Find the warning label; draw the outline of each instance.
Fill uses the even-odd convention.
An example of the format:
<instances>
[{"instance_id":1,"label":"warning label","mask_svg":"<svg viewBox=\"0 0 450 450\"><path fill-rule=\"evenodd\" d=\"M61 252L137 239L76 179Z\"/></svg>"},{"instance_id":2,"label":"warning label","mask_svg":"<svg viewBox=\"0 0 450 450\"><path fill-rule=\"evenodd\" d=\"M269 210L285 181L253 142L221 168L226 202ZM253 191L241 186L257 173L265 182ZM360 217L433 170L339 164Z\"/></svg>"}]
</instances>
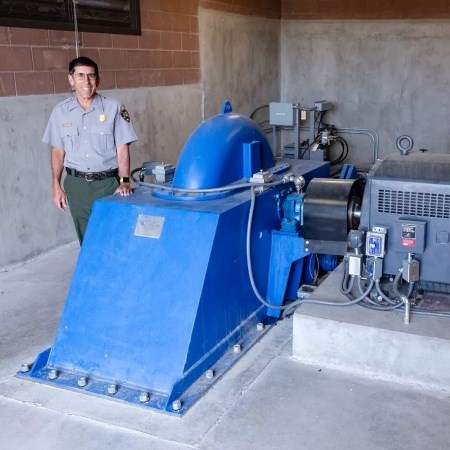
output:
<instances>
[{"instance_id":1,"label":"warning label","mask_svg":"<svg viewBox=\"0 0 450 450\"><path fill-rule=\"evenodd\" d=\"M415 247L416 245L416 240L414 239L403 238L402 241L402 246L411 247Z\"/></svg>"},{"instance_id":2,"label":"warning label","mask_svg":"<svg viewBox=\"0 0 450 450\"><path fill-rule=\"evenodd\" d=\"M402 238L416 239L416 225L414 224L402 224L401 227Z\"/></svg>"}]
</instances>

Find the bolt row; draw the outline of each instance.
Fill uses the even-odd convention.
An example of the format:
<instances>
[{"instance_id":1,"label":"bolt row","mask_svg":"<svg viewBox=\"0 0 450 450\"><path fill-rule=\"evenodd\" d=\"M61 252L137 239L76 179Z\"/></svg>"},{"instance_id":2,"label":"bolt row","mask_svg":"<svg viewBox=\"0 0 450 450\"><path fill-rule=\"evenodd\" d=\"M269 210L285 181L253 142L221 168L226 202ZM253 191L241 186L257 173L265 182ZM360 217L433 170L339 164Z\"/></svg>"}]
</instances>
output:
<instances>
[{"instance_id":1,"label":"bolt row","mask_svg":"<svg viewBox=\"0 0 450 450\"><path fill-rule=\"evenodd\" d=\"M114 395L118 392L119 388L117 384L112 383L107 386L107 391L109 395ZM149 402L150 398L150 394L148 392L142 391L139 396L139 400L141 403L145 403ZM87 386L88 382L88 378L84 376L80 376L77 380L78 387L82 388ZM48 379L52 381L57 379L59 376L59 372L55 369L51 369L48 374ZM172 411L179 411L182 407L182 403L179 399L172 402ZM30 371L33 365L25 362L21 367L21 372L25 373ZM215 377L215 371L212 369L208 369L205 373L206 379L211 379ZM233 353L239 353L243 350L241 344L235 344L232 349ZM264 330L265 326L262 322L257 324L257 330L260 331Z\"/></svg>"}]
</instances>

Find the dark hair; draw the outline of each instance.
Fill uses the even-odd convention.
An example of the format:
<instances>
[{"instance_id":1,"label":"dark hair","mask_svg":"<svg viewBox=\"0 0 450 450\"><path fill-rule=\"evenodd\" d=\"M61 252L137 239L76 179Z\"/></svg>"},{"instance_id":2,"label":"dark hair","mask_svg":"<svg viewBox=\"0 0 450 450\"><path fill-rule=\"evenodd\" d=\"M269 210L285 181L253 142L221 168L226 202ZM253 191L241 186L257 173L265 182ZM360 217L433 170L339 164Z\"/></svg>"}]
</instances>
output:
<instances>
[{"instance_id":1,"label":"dark hair","mask_svg":"<svg viewBox=\"0 0 450 450\"><path fill-rule=\"evenodd\" d=\"M69 64L69 75L73 75L77 66L85 66L93 68L96 76L97 74L97 77L99 72L98 67L98 65L91 59L87 57L81 57L73 59Z\"/></svg>"}]
</instances>

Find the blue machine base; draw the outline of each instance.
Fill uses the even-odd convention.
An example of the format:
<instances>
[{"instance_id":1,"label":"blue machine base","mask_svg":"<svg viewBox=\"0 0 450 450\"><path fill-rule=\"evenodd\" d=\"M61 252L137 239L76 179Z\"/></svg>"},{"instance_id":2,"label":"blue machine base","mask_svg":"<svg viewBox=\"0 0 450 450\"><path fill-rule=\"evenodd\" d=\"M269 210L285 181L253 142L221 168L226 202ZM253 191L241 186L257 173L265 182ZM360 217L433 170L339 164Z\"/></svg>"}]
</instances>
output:
<instances>
[{"instance_id":1,"label":"blue machine base","mask_svg":"<svg viewBox=\"0 0 450 450\"><path fill-rule=\"evenodd\" d=\"M55 380L48 379L51 368L47 366L51 348L47 349L39 354L28 373L19 371L15 375L19 378L26 379L64 389L97 397L160 411L178 417L183 416L193 404L203 396L212 386L216 382L269 331L277 320L265 317L264 308L261 308L225 339L211 352L207 355L197 371L204 372L178 399L181 403L180 410L174 410L168 395L164 395L157 392L147 392L149 397L147 402L141 402L140 397L143 391L126 383L116 382L118 391L114 394L108 394L108 387L112 381L92 377L88 378L86 386L80 388L77 383L79 377L84 375L60 371L58 371L58 376ZM218 354L223 354L224 347L229 347L218 361L211 366L208 361L214 361ZM213 370L213 377L205 376L206 371L205 367ZM240 345L239 351L234 350L235 343Z\"/></svg>"},{"instance_id":2,"label":"blue machine base","mask_svg":"<svg viewBox=\"0 0 450 450\"><path fill-rule=\"evenodd\" d=\"M251 200L249 190L236 192L224 198L198 202L172 201L154 196L152 190L139 187L131 197L112 196L97 201L94 206L53 347L40 354L30 371L16 376L50 385L180 416L263 335L279 316L279 310L268 312L255 295L250 282L246 254L247 227ZM282 305L288 284L298 287L302 259L307 256L303 251L303 241L296 233L276 231L280 223L279 208L281 199L292 192L293 186L280 184L258 194L255 201L250 240L253 274L256 287L276 305ZM308 180L329 174L329 163L307 161L292 162L291 171ZM82 377L87 382L84 387L78 387ZM241 344L237 352L233 351L235 344Z\"/></svg>"}]
</instances>

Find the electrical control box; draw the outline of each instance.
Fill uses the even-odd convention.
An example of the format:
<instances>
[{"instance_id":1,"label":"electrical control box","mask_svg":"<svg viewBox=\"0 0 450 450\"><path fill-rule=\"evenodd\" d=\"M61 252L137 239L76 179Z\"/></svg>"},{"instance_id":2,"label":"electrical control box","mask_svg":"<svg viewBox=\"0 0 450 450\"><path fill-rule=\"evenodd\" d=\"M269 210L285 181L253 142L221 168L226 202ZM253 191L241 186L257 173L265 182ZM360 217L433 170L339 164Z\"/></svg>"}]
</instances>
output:
<instances>
[{"instance_id":1,"label":"electrical control box","mask_svg":"<svg viewBox=\"0 0 450 450\"><path fill-rule=\"evenodd\" d=\"M331 109L333 105L334 104L330 101L325 100L315 101L315 109L318 111L326 111Z\"/></svg>"},{"instance_id":2,"label":"electrical control box","mask_svg":"<svg viewBox=\"0 0 450 450\"><path fill-rule=\"evenodd\" d=\"M372 257L368 257L366 260L366 277L375 281L380 280L383 274L383 260L382 258Z\"/></svg>"},{"instance_id":3,"label":"electrical control box","mask_svg":"<svg viewBox=\"0 0 450 450\"><path fill-rule=\"evenodd\" d=\"M417 254L422 254L425 249L425 242L426 222L422 221L412 220L400 218L395 225L395 249L398 251Z\"/></svg>"},{"instance_id":4,"label":"electrical control box","mask_svg":"<svg viewBox=\"0 0 450 450\"><path fill-rule=\"evenodd\" d=\"M271 102L269 105L269 120L271 125L278 126L294 126L294 107L292 103L287 103Z\"/></svg>"},{"instance_id":5,"label":"electrical control box","mask_svg":"<svg viewBox=\"0 0 450 450\"><path fill-rule=\"evenodd\" d=\"M363 255L360 254L356 255L350 255L348 261L348 267L349 275L354 276L360 276L362 275L363 263L362 256Z\"/></svg>"},{"instance_id":6,"label":"electrical control box","mask_svg":"<svg viewBox=\"0 0 450 450\"><path fill-rule=\"evenodd\" d=\"M366 255L369 256L382 258L385 254L386 233L379 231L368 231L366 235Z\"/></svg>"},{"instance_id":7,"label":"electrical control box","mask_svg":"<svg viewBox=\"0 0 450 450\"><path fill-rule=\"evenodd\" d=\"M273 174L269 171L262 171L254 173L252 177L249 179L250 183L255 183L260 184L267 183L273 180Z\"/></svg>"},{"instance_id":8,"label":"electrical control box","mask_svg":"<svg viewBox=\"0 0 450 450\"><path fill-rule=\"evenodd\" d=\"M411 260L405 260L404 259L402 268L403 268L402 272L402 276L404 280L411 283L411 282L415 282L419 281L420 277L420 262L417 260L413 259Z\"/></svg>"}]
</instances>

